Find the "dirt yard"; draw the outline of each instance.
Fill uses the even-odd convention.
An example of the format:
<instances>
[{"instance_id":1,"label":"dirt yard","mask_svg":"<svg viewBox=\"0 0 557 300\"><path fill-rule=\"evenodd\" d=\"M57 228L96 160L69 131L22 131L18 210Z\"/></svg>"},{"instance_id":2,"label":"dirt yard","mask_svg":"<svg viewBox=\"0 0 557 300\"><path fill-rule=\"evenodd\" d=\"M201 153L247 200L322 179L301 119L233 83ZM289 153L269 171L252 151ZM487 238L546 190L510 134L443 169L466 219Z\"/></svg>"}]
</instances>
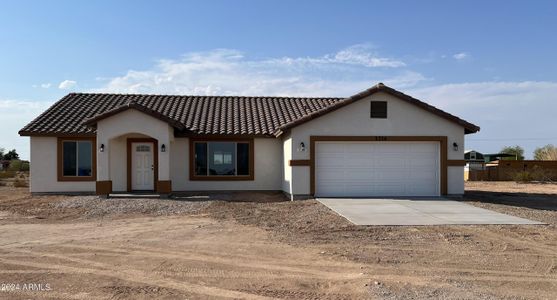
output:
<instances>
[{"instance_id":1,"label":"dirt yard","mask_svg":"<svg viewBox=\"0 0 557 300\"><path fill-rule=\"evenodd\" d=\"M171 200L101 199L89 196L52 196L30 197L26 188L0 187L0 286L0 299L210 299L233 298L256 299L272 298L303 299L557 299L557 184L476 183L467 185L467 195L462 201L485 208L544 222L549 225L378 227L354 226L315 201L285 202L277 195L260 195L244 202L240 196L224 201L199 198L195 201Z\"/></svg>"}]
</instances>

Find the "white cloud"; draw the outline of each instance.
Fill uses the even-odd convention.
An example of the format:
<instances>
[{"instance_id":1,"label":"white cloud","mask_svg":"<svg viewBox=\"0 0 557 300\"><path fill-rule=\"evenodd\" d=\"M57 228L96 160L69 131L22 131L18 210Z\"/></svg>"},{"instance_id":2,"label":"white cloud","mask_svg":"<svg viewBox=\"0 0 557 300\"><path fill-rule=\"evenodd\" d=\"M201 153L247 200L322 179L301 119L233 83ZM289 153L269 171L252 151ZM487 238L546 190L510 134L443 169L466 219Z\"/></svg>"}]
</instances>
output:
<instances>
[{"instance_id":1,"label":"white cloud","mask_svg":"<svg viewBox=\"0 0 557 300\"><path fill-rule=\"evenodd\" d=\"M35 84L31 86L34 88L40 88L38 87L45 89L47 89L51 87L51 83L43 83L39 85Z\"/></svg>"},{"instance_id":2,"label":"white cloud","mask_svg":"<svg viewBox=\"0 0 557 300\"><path fill-rule=\"evenodd\" d=\"M29 159L29 142L28 138L20 137L17 132L50 106L53 102L35 101L7 100L0 100L0 111L2 111L2 116L0 123L3 133L0 137L0 148L11 149L16 149L22 159Z\"/></svg>"},{"instance_id":3,"label":"white cloud","mask_svg":"<svg viewBox=\"0 0 557 300\"><path fill-rule=\"evenodd\" d=\"M70 89L76 86L77 84L77 82L72 80L64 80L59 84L58 88L61 89L65 90Z\"/></svg>"},{"instance_id":4,"label":"white cloud","mask_svg":"<svg viewBox=\"0 0 557 300\"><path fill-rule=\"evenodd\" d=\"M367 88L380 81L400 86L411 86L425 79L420 73L400 68L405 64L401 61L380 57L374 54L371 47L366 45L356 45L333 54L317 57L251 59L239 51L230 49L218 49L210 51L188 53L177 59L167 59L158 61L152 68L145 70L130 70L125 75L108 79L106 85L94 91L130 93L153 93L227 95L270 95L293 96L348 96L359 90Z\"/></svg>"},{"instance_id":5,"label":"white cloud","mask_svg":"<svg viewBox=\"0 0 557 300\"><path fill-rule=\"evenodd\" d=\"M369 68L395 68L407 66L403 61L386 57L382 57L374 51L374 47L368 44L359 44L348 47L333 54L329 54L318 57L299 57L293 58L289 57L285 57L278 59L272 59L267 62L269 63L284 64L288 66L322 66L330 66L328 67L347 65L357 66Z\"/></svg>"},{"instance_id":6,"label":"white cloud","mask_svg":"<svg viewBox=\"0 0 557 300\"><path fill-rule=\"evenodd\" d=\"M531 157L535 147L542 146L549 143L557 144L557 125L554 114L557 109L557 82L537 82L533 81L517 82L502 82L493 81L484 82L449 84L420 88L415 88L408 90L409 94L476 124L482 128L480 133L467 136L467 149L475 149L481 152L498 152L503 145L517 145L525 146L527 157Z\"/></svg>"},{"instance_id":7,"label":"white cloud","mask_svg":"<svg viewBox=\"0 0 557 300\"><path fill-rule=\"evenodd\" d=\"M400 60L379 56L373 47L366 45L355 45L332 54L313 57L291 57L254 59L237 50L227 49L188 53L176 59L158 60L152 67L141 70L130 70L121 76L96 79L100 87L91 91L98 92L141 93L158 94L308 96L350 96L380 82L384 83L476 124L482 128L480 133L467 136L467 147L486 152L497 151L505 144L519 144L525 147L529 157L535 147L550 143L557 144L557 128L553 115L557 108L557 82L504 82L494 81L447 84L438 85L435 81L412 69ZM17 131L46 108L45 102L11 101L0 101L3 115L14 117L2 118L0 125L13 135L2 136L0 146L28 149L28 145L19 144L22 138L17 137ZM60 84L59 88L70 88L76 85L76 81L66 80ZM466 55L463 59L470 58L469 54L462 52Z\"/></svg>"},{"instance_id":8,"label":"white cloud","mask_svg":"<svg viewBox=\"0 0 557 300\"><path fill-rule=\"evenodd\" d=\"M368 45L355 45L338 52L334 55L333 62L352 64L361 65L368 67L394 67L392 68L407 66L404 62L390 58L380 57L375 53L371 52L372 47Z\"/></svg>"},{"instance_id":9,"label":"white cloud","mask_svg":"<svg viewBox=\"0 0 557 300\"><path fill-rule=\"evenodd\" d=\"M461 53L454 54L453 57L455 59L461 61L459 60L464 60L469 58L471 56L468 53L464 52L459 52Z\"/></svg>"}]
</instances>

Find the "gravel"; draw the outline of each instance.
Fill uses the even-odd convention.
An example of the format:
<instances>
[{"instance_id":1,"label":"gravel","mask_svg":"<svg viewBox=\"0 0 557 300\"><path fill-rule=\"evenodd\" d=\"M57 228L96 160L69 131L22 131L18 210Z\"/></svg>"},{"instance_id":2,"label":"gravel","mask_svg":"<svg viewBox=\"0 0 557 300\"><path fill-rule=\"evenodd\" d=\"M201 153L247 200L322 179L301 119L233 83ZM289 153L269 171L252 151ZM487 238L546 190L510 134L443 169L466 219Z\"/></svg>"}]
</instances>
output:
<instances>
[{"instance_id":1,"label":"gravel","mask_svg":"<svg viewBox=\"0 0 557 300\"><path fill-rule=\"evenodd\" d=\"M188 214L194 214L199 212L209 206L210 201L191 201L167 199L153 199L131 198L120 199L112 198L107 199L95 196L76 196L50 204L56 209L75 209L83 211L81 215L84 218L94 218L112 215L141 214L158 216Z\"/></svg>"}]
</instances>

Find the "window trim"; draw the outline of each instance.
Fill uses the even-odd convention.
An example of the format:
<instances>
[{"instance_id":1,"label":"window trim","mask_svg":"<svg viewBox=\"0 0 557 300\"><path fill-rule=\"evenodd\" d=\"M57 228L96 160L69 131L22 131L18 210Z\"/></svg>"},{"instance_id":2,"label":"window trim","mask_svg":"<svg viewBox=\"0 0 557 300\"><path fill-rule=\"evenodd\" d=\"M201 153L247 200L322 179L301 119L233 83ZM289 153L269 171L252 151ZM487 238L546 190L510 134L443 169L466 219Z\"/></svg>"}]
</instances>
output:
<instances>
[{"instance_id":1,"label":"window trim","mask_svg":"<svg viewBox=\"0 0 557 300\"><path fill-rule=\"evenodd\" d=\"M254 174L254 159L255 155L254 150L254 138L246 138L212 137L210 138L189 138L189 180L192 181L253 181L255 177ZM199 142L221 142L248 143L249 151L249 175L210 175L204 176L195 174L195 149L194 145Z\"/></svg>"},{"instance_id":2,"label":"window trim","mask_svg":"<svg viewBox=\"0 0 557 300\"><path fill-rule=\"evenodd\" d=\"M70 181L96 181L96 160L97 156L96 141L96 137L57 137L57 179L59 182ZM73 142L82 141L90 141L92 146L92 172L91 176L63 176L63 142L67 142L69 141L75 141Z\"/></svg>"},{"instance_id":3,"label":"window trim","mask_svg":"<svg viewBox=\"0 0 557 300\"><path fill-rule=\"evenodd\" d=\"M386 101L370 101L370 118L375 119L387 119L388 117L388 102ZM384 103L385 107L385 116L373 116L373 111L372 106L373 108L373 103Z\"/></svg>"}]
</instances>

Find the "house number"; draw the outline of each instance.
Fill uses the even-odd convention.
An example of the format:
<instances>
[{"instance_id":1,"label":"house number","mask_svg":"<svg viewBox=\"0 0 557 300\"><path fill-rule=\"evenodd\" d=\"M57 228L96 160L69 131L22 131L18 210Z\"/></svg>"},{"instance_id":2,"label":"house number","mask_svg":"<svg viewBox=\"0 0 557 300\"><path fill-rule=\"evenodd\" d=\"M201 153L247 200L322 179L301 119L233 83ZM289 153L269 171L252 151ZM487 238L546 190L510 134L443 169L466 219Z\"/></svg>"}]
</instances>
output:
<instances>
[{"instance_id":1,"label":"house number","mask_svg":"<svg viewBox=\"0 0 557 300\"><path fill-rule=\"evenodd\" d=\"M387 141L387 137L383 136L376 136L375 139L377 141Z\"/></svg>"}]
</instances>

